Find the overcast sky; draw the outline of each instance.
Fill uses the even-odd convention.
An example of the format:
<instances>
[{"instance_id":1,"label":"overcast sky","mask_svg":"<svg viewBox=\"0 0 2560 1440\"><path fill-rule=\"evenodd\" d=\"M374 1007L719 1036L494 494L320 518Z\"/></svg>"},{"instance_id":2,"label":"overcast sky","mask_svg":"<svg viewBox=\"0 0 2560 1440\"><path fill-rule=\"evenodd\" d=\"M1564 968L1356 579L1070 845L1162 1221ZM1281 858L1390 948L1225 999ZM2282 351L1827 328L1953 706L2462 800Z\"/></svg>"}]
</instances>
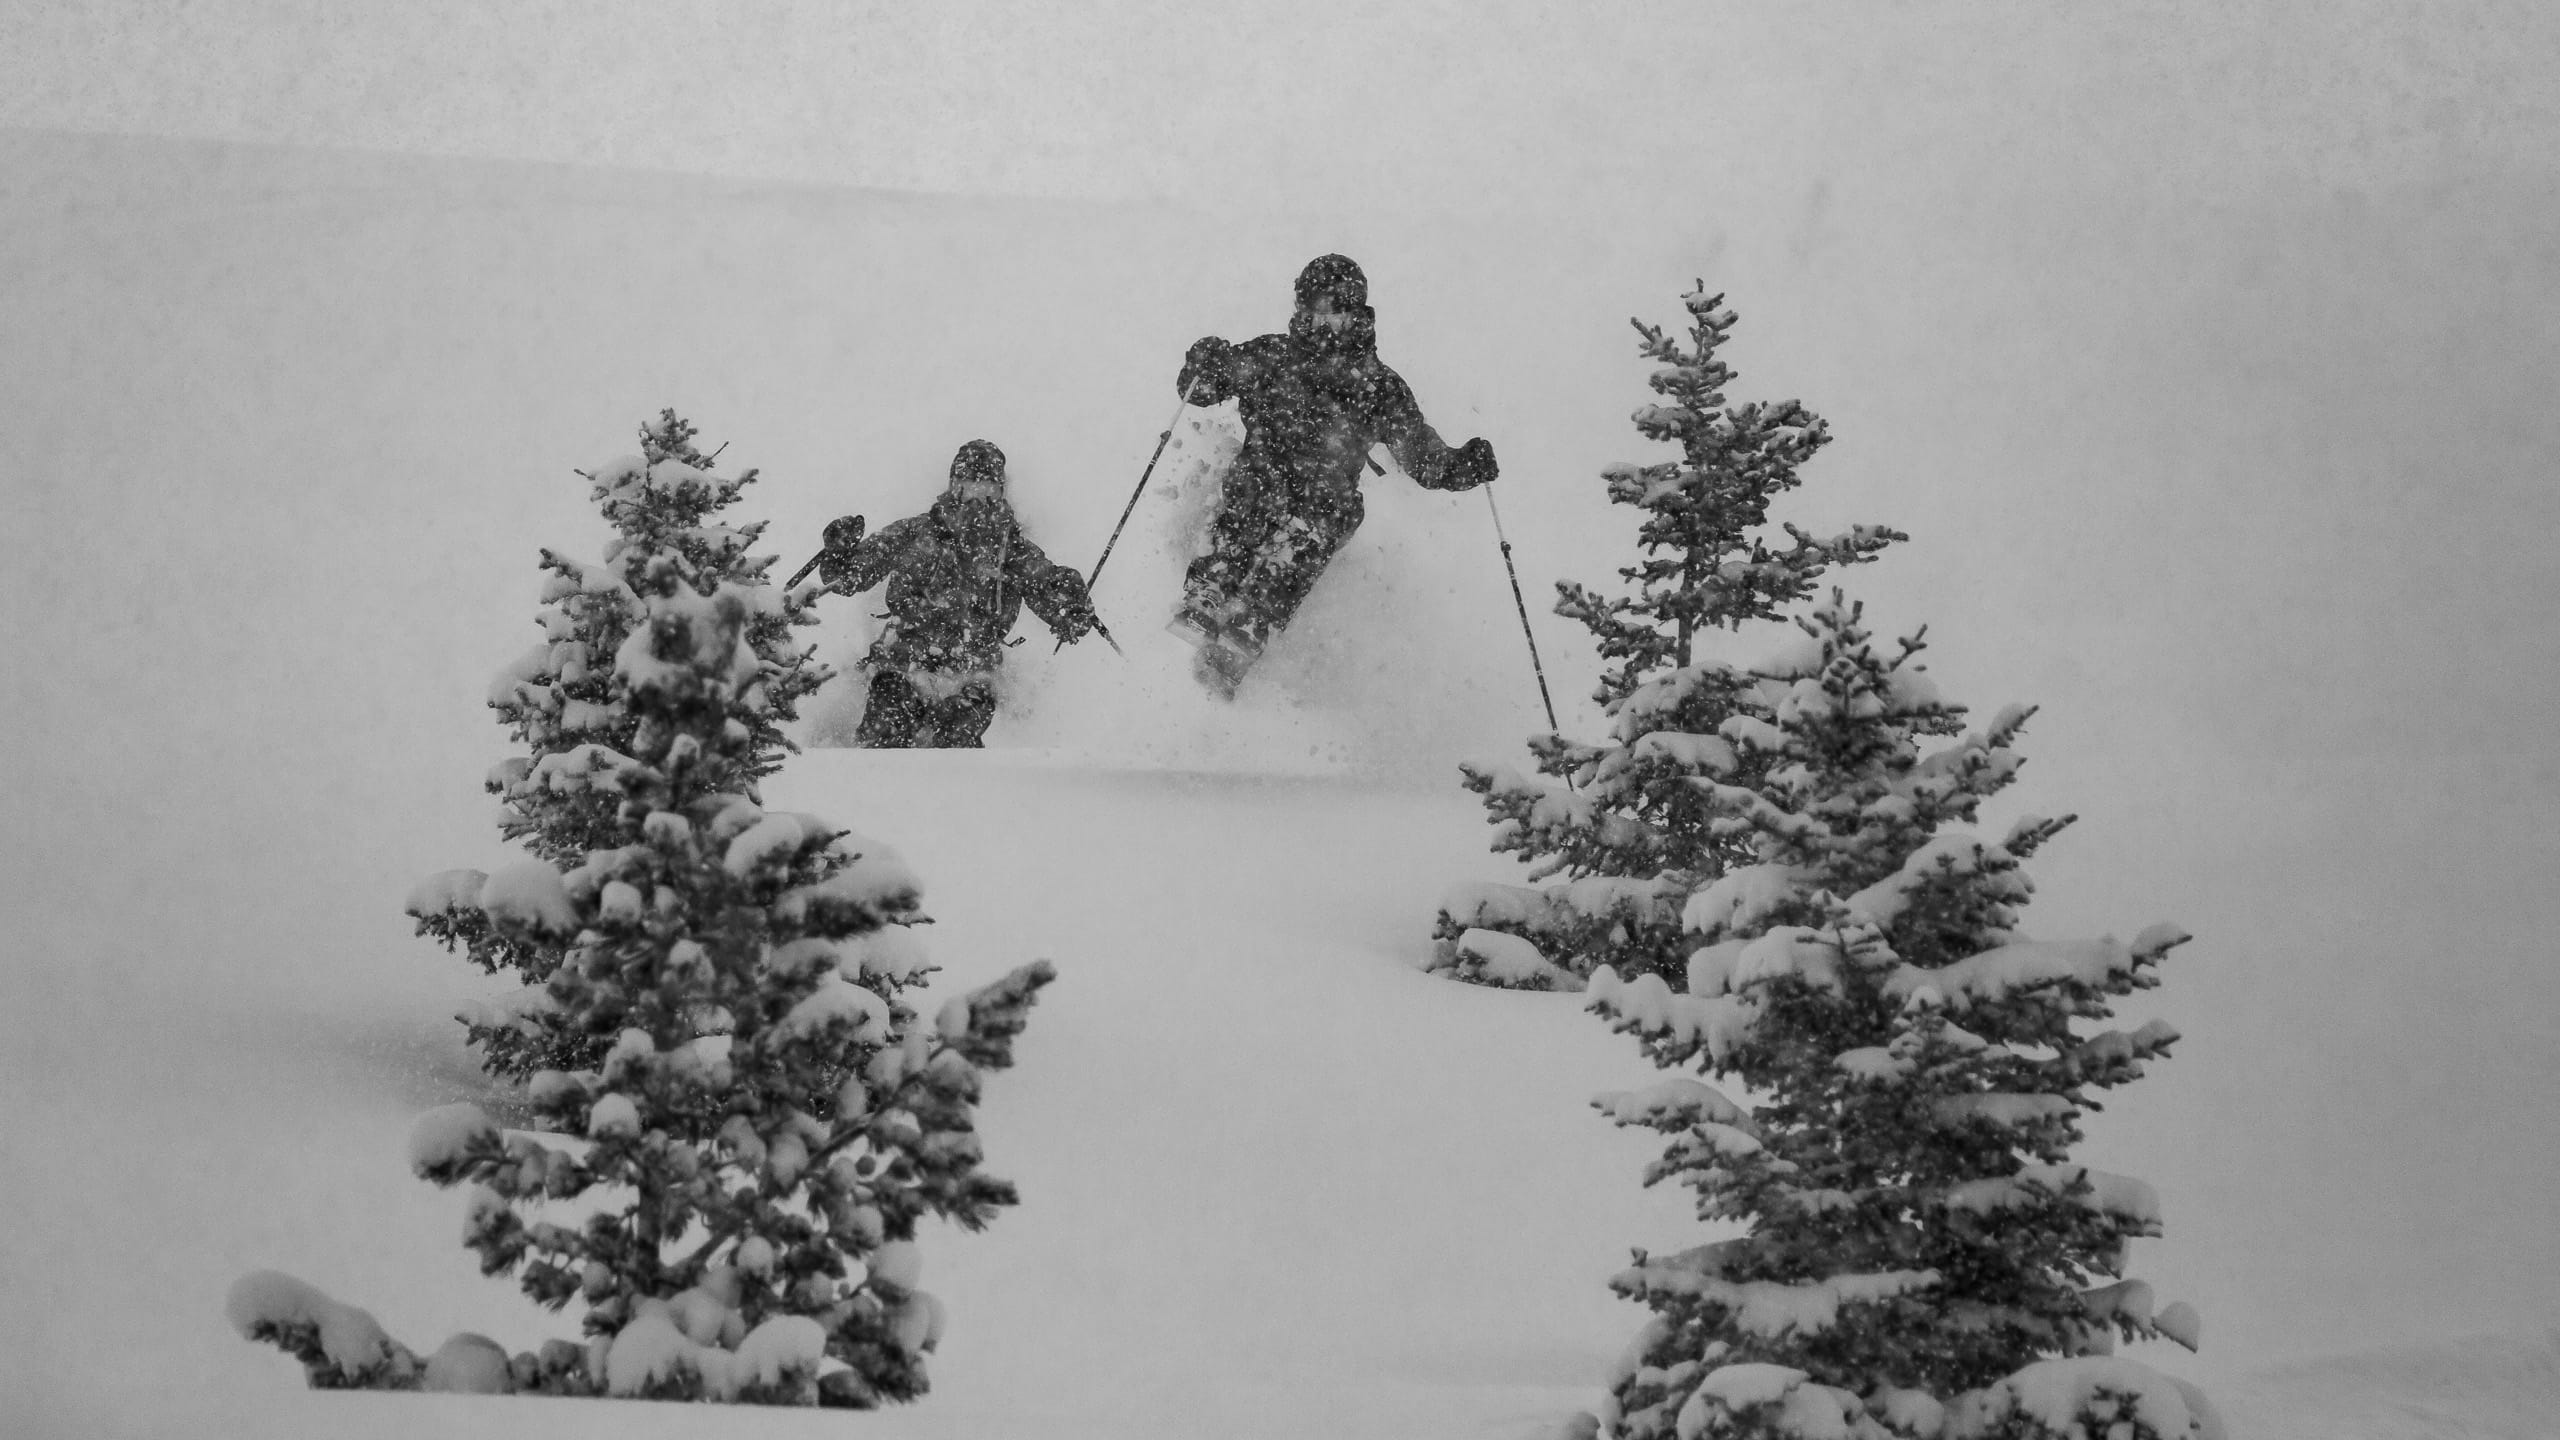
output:
<instances>
[{"instance_id":1,"label":"overcast sky","mask_svg":"<svg viewBox=\"0 0 2560 1440\"><path fill-rule=\"evenodd\" d=\"M63 4L37 0L0 9L0 124L586 162L861 185L1263 206L1638 210L1677 177L1964 173L1985 165L2101 173L2126 186L2227 191L2271 174L2350 186L2392 182L2446 167L2540 162L2560 132L2560 9L2528 0L2458 4L2186 0L2082 6L1990 0L1959 4L1640 3L1572 4L1231 0L1227 3L682 3L606 0L353 6L321 0Z\"/></svg>"}]
</instances>

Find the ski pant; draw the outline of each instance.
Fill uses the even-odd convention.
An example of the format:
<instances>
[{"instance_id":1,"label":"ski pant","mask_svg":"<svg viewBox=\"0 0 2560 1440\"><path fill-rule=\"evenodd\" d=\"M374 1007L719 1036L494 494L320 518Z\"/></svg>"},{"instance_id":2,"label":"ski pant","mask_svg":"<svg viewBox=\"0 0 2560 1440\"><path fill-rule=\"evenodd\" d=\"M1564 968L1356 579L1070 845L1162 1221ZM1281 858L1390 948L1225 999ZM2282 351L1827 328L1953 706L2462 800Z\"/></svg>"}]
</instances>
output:
<instances>
[{"instance_id":1,"label":"ski pant","mask_svg":"<svg viewBox=\"0 0 2560 1440\"><path fill-rule=\"evenodd\" d=\"M1186 573L1185 610L1194 619L1257 652L1287 626L1337 552L1347 543L1364 517L1359 495L1353 490L1346 501L1311 505L1293 512L1275 505L1250 502L1224 505L1212 523L1208 551L1191 563Z\"/></svg>"},{"instance_id":2,"label":"ski pant","mask_svg":"<svg viewBox=\"0 0 2560 1440\"><path fill-rule=\"evenodd\" d=\"M870 682L867 707L854 736L854 745L866 748L980 748L998 704L991 676L971 676L954 684L932 683L945 678L929 674L923 686L901 669L875 669Z\"/></svg>"}]
</instances>

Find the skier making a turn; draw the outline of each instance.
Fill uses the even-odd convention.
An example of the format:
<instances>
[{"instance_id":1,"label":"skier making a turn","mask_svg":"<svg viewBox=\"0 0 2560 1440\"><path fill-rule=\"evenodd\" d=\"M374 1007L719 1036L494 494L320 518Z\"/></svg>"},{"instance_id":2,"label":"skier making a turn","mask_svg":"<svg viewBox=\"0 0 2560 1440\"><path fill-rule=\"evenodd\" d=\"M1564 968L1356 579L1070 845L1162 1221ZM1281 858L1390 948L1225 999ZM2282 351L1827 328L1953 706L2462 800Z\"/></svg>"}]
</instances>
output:
<instances>
[{"instance_id":1,"label":"skier making a turn","mask_svg":"<svg viewBox=\"0 0 2560 1440\"><path fill-rule=\"evenodd\" d=\"M1480 437L1453 449L1426 423L1406 382L1378 359L1365 278L1356 263L1336 253L1309 262L1295 282L1296 305L1287 330L1233 345L1213 335L1192 345L1176 385L1190 402L1206 406L1237 399L1246 439L1225 480L1206 552L1188 566L1183 603L1170 629L1196 645L1195 675L1216 694L1229 698L1271 638L1287 625L1329 563L1363 520L1362 471L1372 447L1384 443L1403 472L1428 489L1466 490L1496 478L1491 445Z\"/></svg>"},{"instance_id":2,"label":"skier making a turn","mask_svg":"<svg viewBox=\"0 0 2560 1440\"><path fill-rule=\"evenodd\" d=\"M1097 626L1083 579L1073 568L1052 563L1023 532L1005 497L1005 457L993 443L975 439L960 447L951 464L949 486L924 513L900 520L848 545L830 545L817 562L829 590L853 595L888 580L888 623L862 663L870 674L868 704L853 743L869 748L979 748L994 714L1003 648L1025 604L1062 643L1078 640ZM847 517L828 527L831 534L860 533L858 517Z\"/></svg>"}]
</instances>

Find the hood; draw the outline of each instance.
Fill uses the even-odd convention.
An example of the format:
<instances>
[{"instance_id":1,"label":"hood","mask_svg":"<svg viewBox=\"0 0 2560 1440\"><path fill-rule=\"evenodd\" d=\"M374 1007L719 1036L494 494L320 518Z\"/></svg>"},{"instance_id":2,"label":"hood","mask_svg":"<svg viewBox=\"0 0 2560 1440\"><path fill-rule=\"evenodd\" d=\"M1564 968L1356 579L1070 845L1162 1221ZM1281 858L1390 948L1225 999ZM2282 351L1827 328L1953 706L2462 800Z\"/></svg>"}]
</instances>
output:
<instances>
[{"instance_id":1,"label":"hood","mask_svg":"<svg viewBox=\"0 0 2560 1440\"><path fill-rule=\"evenodd\" d=\"M1365 275L1354 261L1340 254L1327 254L1307 263L1294 285L1295 305L1288 333L1301 347L1318 354L1335 357L1363 357L1374 353L1374 312L1368 304ZM1311 313L1319 300L1329 299L1335 309L1353 316L1351 323L1335 329L1317 324Z\"/></svg>"}]
</instances>

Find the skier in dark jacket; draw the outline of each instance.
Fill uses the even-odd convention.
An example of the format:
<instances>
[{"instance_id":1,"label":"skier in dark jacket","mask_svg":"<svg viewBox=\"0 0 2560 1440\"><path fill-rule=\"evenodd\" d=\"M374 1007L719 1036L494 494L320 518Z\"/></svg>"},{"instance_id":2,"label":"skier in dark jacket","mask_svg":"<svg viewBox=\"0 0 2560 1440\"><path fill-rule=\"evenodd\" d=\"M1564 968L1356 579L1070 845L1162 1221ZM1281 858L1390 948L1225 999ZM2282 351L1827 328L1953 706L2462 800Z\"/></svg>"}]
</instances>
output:
<instances>
[{"instance_id":1,"label":"skier in dark jacket","mask_svg":"<svg viewBox=\"0 0 2560 1440\"><path fill-rule=\"evenodd\" d=\"M949 488L922 514L894 522L847 548L828 548L820 560L820 576L833 591L854 595L887 580L888 623L863 662L870 674L868 706L855 736L855 745L876 748L979 748L996 709L998 675L1007 638L1025 604L1061 642L1077 641L1096 626L1083 578L1074 569L1052 563L1023 533L1004 496L1004 454L990 442L975 439L959 449L951 466Z\"/></svg>"},{"instance_id":2,"label":"skier in dark jacket","mask_svg":"<svg viewBox=\"0 0 2560 1440\"><path fill-rule=\"evenodd\" d=\"M1426 423L1406 382L1378 359L1365 278L1354 261L1330 254L1308 263L1296 281L1296 306L1286 333L1265 335L1238 345L1210 336L1194 344L1175 383L1191 402L1208 406L1236 398L1247 436L1225 480L1207 551L1188 567L1184 600L1171 629L1198 646L1196 673L1216 694L1230 695L1273 635L1286 626L1330 561L1363 520L1362 473L1372 447L1384 443L1403 472L1428 489L1463 490L1494 480L1497 470L1490 444L1479 437L1453 449Z\"/></svg>"}]
</instances>

